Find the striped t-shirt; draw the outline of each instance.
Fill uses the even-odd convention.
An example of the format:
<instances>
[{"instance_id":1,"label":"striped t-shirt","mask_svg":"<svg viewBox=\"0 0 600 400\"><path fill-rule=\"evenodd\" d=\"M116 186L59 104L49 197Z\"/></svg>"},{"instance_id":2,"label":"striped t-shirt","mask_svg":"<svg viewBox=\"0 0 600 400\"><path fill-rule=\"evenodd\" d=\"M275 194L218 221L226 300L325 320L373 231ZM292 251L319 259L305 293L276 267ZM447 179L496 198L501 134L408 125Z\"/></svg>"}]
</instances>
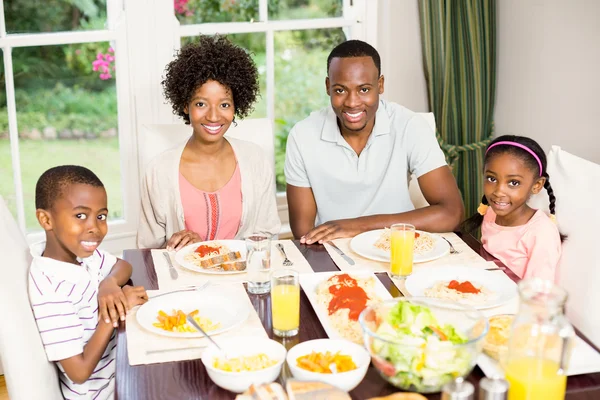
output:
<instances>
[{"instance_id":1,"label":"striped t-shirt","mask_svg":"<svg viewBox=\"0 0 600 400\"><path fill-rule=\"evenodd\" d=\"M116 262L118 258L97 249L93 255L81 261L80 266L41 256L45 248L45 241L31 246L32 262L29 273L29 296L34 315L48 359L56 363L60 372L59 377L61 390L65 399L112 399L114 391L115 359L116 351L116 331L114 331L103 355L89 379L84 384L77 384L71 381L58 361L83 353L84 347L95 331L98 321L98 304L97 295L99 284L109 273Z\"/></svg>"}]
</instances>

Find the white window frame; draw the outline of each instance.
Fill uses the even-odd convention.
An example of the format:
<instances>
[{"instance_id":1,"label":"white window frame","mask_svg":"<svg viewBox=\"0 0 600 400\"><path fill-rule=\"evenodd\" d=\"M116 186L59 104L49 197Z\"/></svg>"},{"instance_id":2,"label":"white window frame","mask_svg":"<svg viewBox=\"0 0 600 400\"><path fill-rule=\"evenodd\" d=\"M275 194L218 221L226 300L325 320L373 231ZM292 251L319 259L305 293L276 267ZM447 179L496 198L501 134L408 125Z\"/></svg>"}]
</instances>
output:
<instances>
[{"instance_id":1,"label":"white window frame","mask_svg":"<svg viewBox=\"0 0 600 400\"><path fill-rule=\"evenodd\" d=\"M274 119L275 86L274 65L274 33L278 31L310 29L344 28L348 38L364 40L377 47L377 28L378 0L345 0L343 17L305 20L268 20L267 0L259 0L259 21L180 25L174 14L173 0L107 0L107 28L103 30L10 35L5 31L3 4L0 0L0 47L3 51L6 80L7 105L11 146L13 177L17 202L17 219L22 231L26 232L16 110L12 62L12 49L21 47L99 42L111 42L115 48L116 80L118 108L118 125L123 198L123 218L109 223L109 233L103 243L103 248L117 254L128 248L135 248L140 199L139 191L140 173L137 141L139 129L142 124L155 124L180 122L173 114L170 107L164 100L161 84L165 65L173 59L175 51L179 49L182 37L218 33L227 34L261 32L266 33L267 101L267 118ZM278 207L283 224L287 223L287 202L284 192L278 195ZM28 243L32 243L43 239L43 232L27 234Z\"/></svg>"}]
</instances>

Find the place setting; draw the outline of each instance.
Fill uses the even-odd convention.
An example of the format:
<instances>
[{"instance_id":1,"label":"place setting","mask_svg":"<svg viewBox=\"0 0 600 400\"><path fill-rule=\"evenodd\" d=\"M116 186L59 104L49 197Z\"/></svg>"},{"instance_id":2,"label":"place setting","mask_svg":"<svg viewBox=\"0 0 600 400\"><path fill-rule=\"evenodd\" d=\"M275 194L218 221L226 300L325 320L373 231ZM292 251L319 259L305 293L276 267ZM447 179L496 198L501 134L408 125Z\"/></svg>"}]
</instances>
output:
<instances>
[{"instance_id":1,"label":"place setting","mask_svg":"<svg viewBox=\"0 0 600 400\"><path fill-rule=\"evenodd\" d=\"M243 283L249 281L249 276L252 272L248 268L248 253L254 254L257 247L260 247L259 256L269 260L270 269L290 268L302 273L312 273L313 270L308 262L291 240L273 240L268 236L256 234L248 237L244 240L219 240L199 242L188 245L175 252L169 252L163 249L156 249L151 251L160 290L172 290L191 285L199 286L208 281L213 282Z\"/></svg>"}]
</instances>

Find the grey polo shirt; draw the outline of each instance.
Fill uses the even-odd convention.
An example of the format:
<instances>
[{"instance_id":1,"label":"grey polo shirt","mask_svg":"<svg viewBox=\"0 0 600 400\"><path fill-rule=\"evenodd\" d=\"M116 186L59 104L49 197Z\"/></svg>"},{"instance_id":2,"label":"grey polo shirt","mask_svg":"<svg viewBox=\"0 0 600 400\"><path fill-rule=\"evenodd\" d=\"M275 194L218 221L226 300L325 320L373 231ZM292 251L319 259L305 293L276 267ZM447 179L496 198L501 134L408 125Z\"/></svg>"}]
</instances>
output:
<instances>
[{"instance_id":1,"label":"grey polo shirt","mask_svg":"<svg viewBox=\"0 0 600 400\"><path fill-rule=\"evenodd\" d=\"M380 100L374 127L365 147L359 157L341 135L335 114L330 106L315 112L295 125L290 132L287 143L285 169L287 183L294 186L312 188L317 207L317 224L333 220L380 214L393 214L415 209L409 197L408 184L410 175L414 174L417 178L431 171L447 164L431 128L421 115L395 103Z\"/></svg>"}]
</instances>

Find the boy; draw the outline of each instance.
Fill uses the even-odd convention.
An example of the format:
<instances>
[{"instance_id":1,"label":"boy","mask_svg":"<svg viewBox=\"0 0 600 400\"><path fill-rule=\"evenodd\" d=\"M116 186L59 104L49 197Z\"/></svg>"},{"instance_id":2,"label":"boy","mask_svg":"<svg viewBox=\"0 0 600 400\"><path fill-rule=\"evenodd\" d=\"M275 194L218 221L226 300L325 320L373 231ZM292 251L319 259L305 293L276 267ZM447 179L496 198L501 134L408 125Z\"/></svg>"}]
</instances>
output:
<instances>
[{"instance_id":1,"label":"boy","mask_svg":"<svg viewBox=\"0 0 600 400\"><path fill-rule=\"evenodd\" d=\"M57 363L61 390L64 397L70 399L113 399L114 386L116 333L114 328L118 326L118 319L124 320L127 310L148 300L144 287L122 286L129 280L132 268L130 264L109 254L97 249L107 232L107 195L103 184L95 174L86 168L79 166L65 165L52 168L43 173L36 184L36 216L46 235L46 240L31 246L33 259L29 274L29 297L44 347L49 360Z\"/></svg>"}]
</instances>

